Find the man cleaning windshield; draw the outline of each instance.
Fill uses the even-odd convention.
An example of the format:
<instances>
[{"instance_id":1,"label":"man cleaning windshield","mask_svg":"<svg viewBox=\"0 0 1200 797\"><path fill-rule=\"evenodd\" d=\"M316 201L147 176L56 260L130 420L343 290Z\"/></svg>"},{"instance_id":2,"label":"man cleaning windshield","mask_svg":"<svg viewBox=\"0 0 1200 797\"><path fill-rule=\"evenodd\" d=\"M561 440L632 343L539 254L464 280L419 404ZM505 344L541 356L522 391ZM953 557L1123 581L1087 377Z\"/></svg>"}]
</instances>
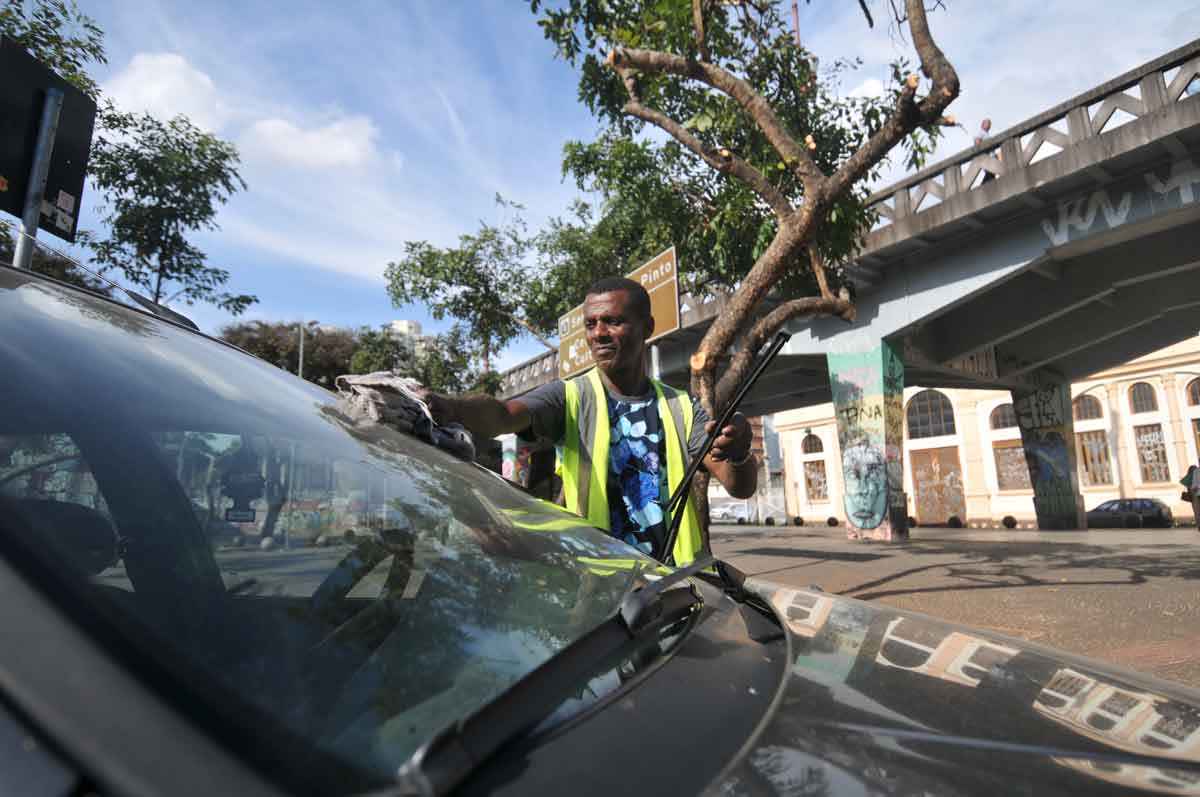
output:
<instances>
[{"instance_id":1,"label":"man cleaning windshield","mask_svg":"<svg viewBox=\"0 0 1200 797\"><path fill-rule=\"evenodd\" d=\"M598 281L588 290L583 310L587 341L597 367L566 381L558 380L508 402L481 395L450 397L427 394L430 409L438 423L459 423L483 440L510 432L550 440L559 445L565 506L609 533L662 561L669 524L664 509L674 488L682 481L689 459L698 455L713 424L699 404L685 393L648 377L646 341L654 331L649 295L641 285L629 279L613 277ZM752 496L757 488L757 465L750 453L751 433L747 419L738 412L717 437L703 465L736 499ZM691 562L702 548L700 519L690 496L682 509L685 513L672 553L677 566Z\"/></svg>"}]
</instances>

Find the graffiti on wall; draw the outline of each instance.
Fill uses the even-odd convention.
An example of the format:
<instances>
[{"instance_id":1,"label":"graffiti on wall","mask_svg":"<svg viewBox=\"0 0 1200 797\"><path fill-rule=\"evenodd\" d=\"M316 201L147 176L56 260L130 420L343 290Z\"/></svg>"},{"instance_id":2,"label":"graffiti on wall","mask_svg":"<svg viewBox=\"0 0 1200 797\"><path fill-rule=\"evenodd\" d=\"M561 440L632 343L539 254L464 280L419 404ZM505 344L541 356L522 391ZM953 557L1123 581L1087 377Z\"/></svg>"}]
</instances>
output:
<instances>
[{"instance_id":1,"label":"graffiti on wall","mask_svg":"<svg viewBox=\"0 0 1200 797\"><path fill-rule=\"evenodd\" d=\"M1189 157L1173 162L1166 170L1158 169L1093 191L1088 194L1058 202L1052 217L1044 219L1040 225L1052 245L1059 246L1086 236L1194 203L1197 197L1196 185L1200 185L1200 169Z\"/></svg>"},{"instance_id":2,"label":"graffiti on wall","mask_svg":"<svg viewBox=\"0 0 1200 797\"><path fill-rule=\"evenodd\" d=\"M827 355L841 451L844 482L844 505L850 538L862 537L861 532L873 532L870 536L886 539L906 532L902 461L903 407L903 364L889 345L885 343L871 352Z\"/></svg>"},{"instance_id":3,"label":"graffiti on wall","mask_svg":"<svg viewBox=\"0 0 1200 797\"><path fill-rule=\"evenodd\" d=\"M1013 405L1020 429L1030 481L1034 492L1034 504L1039 527L1043 529L1060 529L1081 528L1085 526L1076 478L1072 407L1069 384L1038 387L1024 391L1013 391Z\"/></svg>"}]
</instances>

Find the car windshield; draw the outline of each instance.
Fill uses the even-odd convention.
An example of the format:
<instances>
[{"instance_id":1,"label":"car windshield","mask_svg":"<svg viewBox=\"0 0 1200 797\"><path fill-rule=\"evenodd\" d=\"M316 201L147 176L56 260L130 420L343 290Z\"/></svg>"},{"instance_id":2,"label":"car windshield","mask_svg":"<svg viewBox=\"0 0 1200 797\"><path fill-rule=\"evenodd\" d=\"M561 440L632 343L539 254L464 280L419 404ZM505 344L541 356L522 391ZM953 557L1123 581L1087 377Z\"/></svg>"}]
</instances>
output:
<instances>
[{"instance_id":1,"label":"car windshield","mask_svg":"<svg viewBox=\"0 0 1200 797\"><path fill-rule=\"evenodd\" d=\"M167 689L239 717L227 732L257 746L296 743L302 752L286 760L294 772L307 773L322 754L373 780L388 777L421 742L450 721L471 712L607 617L651 561L558 508L517 491L491 473L386 428L355 426L341 410L336 396L240 352L119 306L6 270L0 272L0 351L7 370L0 435L0 520L5 548L38 551L42 577L72 597L79 612L97 612L146 663L174 676Z\"/></svg>"}]
</instances>

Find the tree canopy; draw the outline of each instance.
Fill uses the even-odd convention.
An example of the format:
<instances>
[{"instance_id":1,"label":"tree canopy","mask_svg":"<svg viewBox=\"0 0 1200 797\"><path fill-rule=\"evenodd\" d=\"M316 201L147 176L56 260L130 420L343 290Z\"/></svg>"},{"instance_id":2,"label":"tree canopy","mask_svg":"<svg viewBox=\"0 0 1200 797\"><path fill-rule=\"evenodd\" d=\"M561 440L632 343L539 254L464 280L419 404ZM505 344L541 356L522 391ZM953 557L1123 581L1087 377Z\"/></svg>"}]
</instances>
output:
<instances>
[{"instance_id":1,"label":"tree canopy","mask_svg":"<svg viewBox=\"0 0 1200 797\"><path fill-rule=\"evenodd\" d=\"M484 372L490 371L492 356L524 331L533 331L525 318L524 306L533 277L529 259L533 243L522 215L525 207L496 195L495 201L498 211L511 217L498 225L480 221L478 232L460 235L458 246L439 248L425 241L406 242L403 258L388 264L385 274L391 299L396 306L412 302L425 302L436 319L451 316L465 323L467 339L477 342Z\"/></svg>"},{"instance_id":2,"label":"tree canopy","mask_svg":"<svg viewBox=\"0 0 1200 797\"><path fill-rule=\"evenodd\" d=\"M534 296L539 324L571 303L549 293L569 285L577 297L590 269L604 265L603 251L616 256L607 273L625 270L670 244L677 247L687 290L725 289L733 293L727 311L712 325L692 359L693 386L706 404L724 405L763 341L796 315L830 314L853 318L853 298L840 291L837 264L850 256L872 223L864 181L877 174L887 154L902 145L908 165L919 165L947 119L942 113L958 93L958 78L931 36L922 0L908 0L896 24L906 25L927 82L923 97L921 77L897 60L890 88L878 97L846 97L839 94L840 77L856 64L842 60L822 68L786 22L778 3L760 0L731 3L708 0L529 0L529 7L560 57L579 69L578 96L603 126L595 141L566 143L563 173L604 200L597 208L577 207L573 217L553 221L540 250L554 268L542 296ZM760 303L770 293L785 301L761 319ZM716 369L739 336L742 344L722 376Z\"/></svg>"},{"instance_id":3,"label":"tree canopy","mask_svg":"<svg viewBox=\"0 0 1200 797\"><path fill-rule=\"evenodd\" d=\"M238 157L235 146L197 128L186 117L177 116L166 123L148 114L123 113L110 104L101 111L100 133L94 139L89 168L94 181L103 194L107 234L93 243L96 260L104 268L118 267L129 282L146 290L154 302L212 303L236 315L258 300L255 296L221 291L230 275L227 270L207 265L205 253L189 241L186 234L216 227L215 218L220 204L245 185L237 171Z\"/></svg>"},{"instance_id":4,"label":"tree canopy","mask_svg":"<svg viewBox=\"0 0 1200 797\"><path fill-rule=\"evenodd\" d=\"M438 392L458 392L476 390L493 394L499 390L499 375L476 368L477 352L471 345L465 329L459 324L444 333L430 337L412 351L408 350L386 325L376 330L366 327L356 330L332 327L312 321L305 323L304 379L333 390L336 377L343 374L393 371L401 376L409 377ZM299 361L299 322L278 322L250 321L227 325L219 332L222 339L282 369L297 373Z\"/></svg>"}]
</instances>

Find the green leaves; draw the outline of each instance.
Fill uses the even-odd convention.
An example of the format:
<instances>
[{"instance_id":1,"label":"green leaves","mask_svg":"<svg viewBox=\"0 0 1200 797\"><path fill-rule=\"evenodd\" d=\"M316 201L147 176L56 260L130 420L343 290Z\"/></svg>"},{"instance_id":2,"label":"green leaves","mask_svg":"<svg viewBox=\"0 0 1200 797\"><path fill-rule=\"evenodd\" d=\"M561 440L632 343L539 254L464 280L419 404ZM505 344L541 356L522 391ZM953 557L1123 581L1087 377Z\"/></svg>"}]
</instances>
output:
<instances>
[{"instance_id":1,"label":"green leaves","mask_svg":"<svg viewBox=\"0 0 1200 797\"><path fill-rule=\"evenodd\" d=\"M99 96L99 87L86 71L90 64L103 64L107 62L103 41L103 33L94 20L80 12L75 0L36 0L32 4L22 0L8 0L0 6L0 33L13 39L41 61L50 65L66 80L94 99Z\"/></svg>"},{"instance_id":2,"label":"green leaves","mask_svg":"<svg viewBox=\"0 0 1200 797\"><path fill-rule=\"evenodd\" d=\"M532 246L522 214L524 207L496 195L496 209L509 220L497 225L481 222L477 233L460 236L458 247L438 248L424 241L407 241L403 257L388 264L385 273L389 295L396 306L416 302L426 303L434 318L441 319L448 315L463 321L470 339L481 353L485 371L490 369L490 356L520 334L523 299L527 286L534 281L527 258Z\"/></svg>"},{"instance_id":3,"label":"green leaves","mask_svg":"<svg viewBox=\"0 0 1200 797\"><path fill-rule=\"evenodd\" d=\"M104 268L119 268L129 282L149 293L153 301L208 302L237 315L258 300L256 296L221 291L231 275L227 270L207 265L205 254L187 240L188 233L216 228L215 218L220 205L245 185L237 169L239 160L235 146L201 130L181 115L165 123L147 114L123 113L109 102L101 109L89 167L92 179L105 196L104 213L109 235L90 244L96 261Z\"/></svg>"}]
</instances>

